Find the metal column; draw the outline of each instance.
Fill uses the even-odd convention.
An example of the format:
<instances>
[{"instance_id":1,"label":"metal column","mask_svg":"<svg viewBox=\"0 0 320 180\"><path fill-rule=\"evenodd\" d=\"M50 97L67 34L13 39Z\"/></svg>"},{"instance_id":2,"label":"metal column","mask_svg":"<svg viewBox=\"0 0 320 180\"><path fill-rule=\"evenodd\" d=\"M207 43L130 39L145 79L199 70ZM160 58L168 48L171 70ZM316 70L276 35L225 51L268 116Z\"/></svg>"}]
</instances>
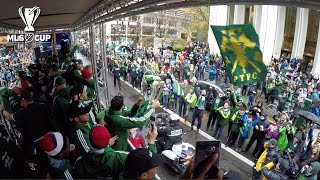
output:
<instances>
[{"instance_id":1,"label":"metal column","mask_svg":"<svg viewBox=\"0 0 320 180\"><path fill-rule=\"evenodd\" d=\"M52 37L52 55L57 54L56 51L56 34L55 30L53 30Z\"/></svg>"},{"instance_id":2,"label":"metal column","mask_svg":"<svg viewBox=\"0 0 320 180\"><path fill-rule=\"evenodd\" d=\"M105 23L101 23L100 26L100 32L101 54L101 59L103 63L103 68L101 69L103 77L104 83L104 91L106 92L103 92L106 102L105 103L106 106L109 106L109 100L108 83L108 76L107 69L108 65L107 65L106 46L106 25Z\"/></svg>"},{"instance_id":3,"label":"metal column","mask_svg":"<svg viewBox=\"0 0 320 180\"><path fill-rule=\"evenodd\" d=\"M91 59L92 66L93 72L93 77L95 84L96 96L96 100L97 110L100 111L101 109L99 88L98 84L99 80L97 76L97 59L95 51L95 41L94 28L94 24L93 24L89 26L89 39L90 43Z\"/></svg>"}]
</instances>

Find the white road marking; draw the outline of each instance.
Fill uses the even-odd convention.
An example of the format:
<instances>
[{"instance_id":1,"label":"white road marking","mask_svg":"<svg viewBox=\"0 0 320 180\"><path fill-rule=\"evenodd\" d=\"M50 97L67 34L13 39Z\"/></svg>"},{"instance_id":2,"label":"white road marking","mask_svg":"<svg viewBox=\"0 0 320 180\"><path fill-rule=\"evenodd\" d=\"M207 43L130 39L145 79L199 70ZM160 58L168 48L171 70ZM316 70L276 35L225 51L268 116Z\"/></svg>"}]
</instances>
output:
<instances>
[{"instance_id":1,"label":"white road marking","mask_svg":"<svg viewBox=\"0 0 320 180\"><path fill-rule=\"evenodd\" d=\"M254 166L255 163L242 155L241 154L226 146L224 145L226 144L221 143L221 148L233 155L250 166L250 167ZM215 138L214 138L205 132L200 129L199 131L199 135L200 134L209 140L215 140ZM161 108L165 111L170 114L176 114L176 113L166 108L165 109ZM189 122L184 123L181 117L180 121L187 125L189 127L191 127L191 123ZM130 87L132 86L128 83L128 82L121 80ZM140 93L142 92L138 89L134 88L138 93ZM194 130L197 130L195 129L197 128L193 127Z\"/></svg>"}]
</instances>

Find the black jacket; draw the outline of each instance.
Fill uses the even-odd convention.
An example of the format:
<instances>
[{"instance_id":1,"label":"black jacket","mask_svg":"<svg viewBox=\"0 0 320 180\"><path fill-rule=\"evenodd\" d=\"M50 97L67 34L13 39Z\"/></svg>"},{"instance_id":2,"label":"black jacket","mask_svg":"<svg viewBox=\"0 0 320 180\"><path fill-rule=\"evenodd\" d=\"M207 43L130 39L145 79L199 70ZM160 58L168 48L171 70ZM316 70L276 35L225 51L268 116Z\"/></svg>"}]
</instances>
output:
<instances>
[{"instance_id":1,"label":"black jacket","mask_svg":"<svg viewBox=\"0 0 320 180\"><path fill-rule=\"evenodd\" d=\"M178 124L177 124L173 126L170 126L166 129L164 141L165 141L164 148L166 150L171 150L171 149L174 144L182 142L182 127Z\"/></svg>"}]
</instances>

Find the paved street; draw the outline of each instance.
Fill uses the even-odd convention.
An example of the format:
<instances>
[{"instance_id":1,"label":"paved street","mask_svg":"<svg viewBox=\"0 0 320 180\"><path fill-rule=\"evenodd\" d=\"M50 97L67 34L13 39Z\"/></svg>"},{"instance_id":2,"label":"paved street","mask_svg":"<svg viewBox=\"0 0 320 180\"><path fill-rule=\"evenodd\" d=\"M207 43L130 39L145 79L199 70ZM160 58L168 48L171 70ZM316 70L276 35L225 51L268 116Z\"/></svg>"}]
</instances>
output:
<instances>
[{"instance_id":1,"label":"paved street","mask_svg":"<svg viewBox=\"0 0 320 180\"><path fill-rule=\"evenodd\" d=\"M251 165L250 160L244 157L241 157L241 155L229 148L227 148L222 145L223 147L221 151L220 164L220 168L227 170L232 170L240 172L243 179L250 179L251 175ZM117 88L113 87L113 78L112 74L108 74L108 87L110 99L114 96L121 92L125 98L125 102L126 106L130 107L133 105L140 95L140 93L135 89L128 85L122 81L122 86L121 91ZM212 135L213 132L209 132L207 135L204 131L205 131L206 120L204 120L202 130L204 130L199 132L195 131L190 131L190 127L182 123L181 124L183 128L184 132L183 139L184 141L193 145L199 140L208 140L208 138L213 139L208 135ZM178 179L180 175L176 173L168 167L166 166L160 168L159 177L164 180L171 179ZM78 54L77 58L83 59L85 64L88 63L88 60ZM163 112L164 110L158 107L157 112ZM100 94L101 99L104 103L105 100L103 100L104 96L103 94ZM226 137L224 136L223 135L222 142L226 142ZM224 131L224 135L227 133ZM244 155L250 158L250 156Z\"/></svg>"}]
</instances>

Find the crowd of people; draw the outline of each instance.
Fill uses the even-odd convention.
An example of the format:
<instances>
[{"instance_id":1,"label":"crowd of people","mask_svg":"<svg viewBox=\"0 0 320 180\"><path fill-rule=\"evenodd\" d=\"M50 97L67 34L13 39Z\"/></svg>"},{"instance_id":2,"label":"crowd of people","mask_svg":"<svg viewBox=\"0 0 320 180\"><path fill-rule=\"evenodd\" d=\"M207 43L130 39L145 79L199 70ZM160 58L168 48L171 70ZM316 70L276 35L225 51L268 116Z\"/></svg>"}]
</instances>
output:
<instances>
[{"instance_id":1,"label":"crowd of people","mask_svg":"<svg viewBox=\"0 0 320 180\"><path fill-rule=\"evenodd\" d=\"M27 63L19 63L25 57L24 54L30 50L9 52L7 61L2 61L4 69L11 71L14 78L9 81L0 88L1 101L0 136L1 145L0 150L0 178L55 179L71 179L75 178L82 179L106 178L115 179L154 179L158 167L164 163L163 157L157 153L156 143L157 127L150 122L150 117L160 105L158 100L146 100L140 97L131 109L127 108L124 104L124 97L119 94L112 99L108 109L99 111L96 107L96 92L92 75L92 70L90 65L84 67L82 59L74 59L67 46L63 46L58 55L46 58L36 59L29 57ZM146 137L140 137L147 142L139 148L133 150L128 147L128 132L138 128L149 126L150 123L153 128L148 128ZM202 172L192 175L194 170L189 168L184 177L189 178L203 178L209 169L207 168ZM203 167L212 166L212 161L201 164ZM217 154L211 156L216 162ZM11 65L18 62L17 67Z\"/></svg>"},{"instance_id":2,"label":"crowd of people","mask_svg":"<svg viewBox=\"0 0 320 180\"><path fill-rule=\"evenodd\" d=\"M231 86L224 94L212 88L206 89L200 89L198 80L220 81L222 83L228 83L226 71L221 57L210 55L207 45L202 43L187 47L183 52L175 52L171 50L161 50L145 49L137 59L109 59L109 71L114 73L114 87L121 77L128 82L135 88L140 88L143 94L151 95L151 99L158 98L161 102L163 108L168 108L174 111L186 120L191 122L191 130L196 126L197 130L201 129L204 116L207 120L205 128L215 139L221 139L224 132L227 139L226 144L229 148L233 148L239 152L248 152L255 142L252 153L257 162L256 174L269 174L270 172L282 175L287 178L297 178L297 174L290 174L288 166L282 165L290 162L297 166L301 176L307 176L316 175L318 171L319 152L317 148L318 130L317 124L308 120L297 126L298 111L305 109L306 100L310 99L313 103L307 110L320 117L319 97L320 87L319 77L315 77L309 74L306 75L300 72L301 60L288 57L273 58L268 66L268 73L265 81L252 84L246 84L241 87ZM266 158L266 149L272 149L277 156L272 161ZM313 173L305 171L306 166L313 167ZM136 52L128 52L132 58ZM206 114L206 106L209 106L208 112ZM277 178L269 175L269 179ZM276 161L281 157L281 162ZM270 111L274 107L275 112ZM271 161L273 165L267 165ZM281 169L276 163L280 163ZM271 104L274 106L266 106Z\"/></svg>"},{"instance_id":3,"label":"crowd of people","mask_svg":"<svg viewBox=\"0 0 320 180\"><path fill-rule=\"evenodd\" d=\"M0 136L1 178L99 178L152 179L156 173L156 168L163 163L162 157L158 154L156 146L157 128L149 128L147 137L135 135L139 128L150 125L150 118L157 107L170 108L191 124L191 130L201 129L203 119L207 118L205 128L215 139L221 139L224 134L227 138L225 144L239 152L248 152L256 141L252 155L257 159L253 173L255 178L262 176L267 179L296 178L316 178L319 170L320 134L317 134L317 124L310 120L296 127L297 111L304 108L304 103L307 98L312 100L310 111L319 117L319 79L310 75L306 76L299 72L299 60L287 58L273 59L269 66L269 72L265 81L240 87L232 86L223 93L213 88L201 89L198 80L208 80L229 84L222 57L211 55L207 43L188 44L184 51L176 52L171 50L139 48L131 51L123 50L128 55L123 58L117 58L117 54L108 51L108 71L113 74L115 87L121 88L121 79L129 82L133 88L141 88L142 95L131 109L125 108L123 96L117 95L111 100L109 109L99 111L96 107L96 98L95 83L92 76L92 67L88 65L84 67L82 60L74 59L67 46L63 47L59 54L34 62L30 50L12 51L1 62L1 77L3 84L0 91L2 105L1 112ZM203 171L212 169L212 162L217 160L217 154L213 154L206 162L202 163ZM277 113L269 114L265 103L270 103L276 106ZM129 152L128 137L137 149ZM199 170L193 177L203 177L206 173ZM189 168L184 177L192 177L192 168ZM218 169L213 177L223 177ZM293 107L294 111L289 111L289 107Z\"/></svg>"}]
</instances>

